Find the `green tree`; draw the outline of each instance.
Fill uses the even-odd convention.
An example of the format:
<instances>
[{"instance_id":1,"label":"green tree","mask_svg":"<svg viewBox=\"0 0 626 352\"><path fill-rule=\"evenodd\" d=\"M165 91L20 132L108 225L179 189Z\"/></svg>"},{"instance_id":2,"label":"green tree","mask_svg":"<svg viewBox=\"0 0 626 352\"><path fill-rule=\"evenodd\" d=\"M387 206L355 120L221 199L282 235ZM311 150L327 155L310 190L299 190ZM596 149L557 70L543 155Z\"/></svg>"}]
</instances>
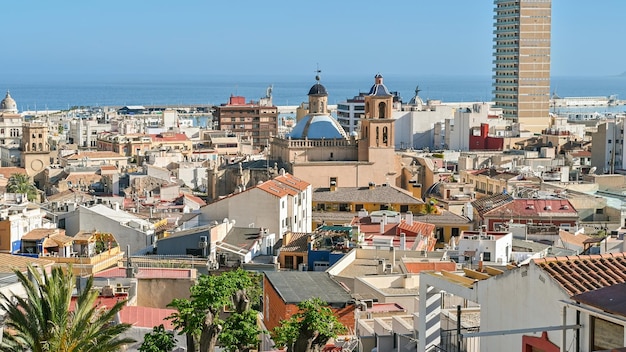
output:
<instances>
[{"instance_id":1,"label":"green tree","mask_svg":"<svg viewBox=\"0 0 626 352\"><path fill-rule=\"evenodd\" d=\"M254 310L249 309L241 313L234 312L224 321L224 328L219 337L219 343L231 352L247 352L252 349L256 349L259 343L259 335L263 332L259 327L257 322L258 312Z\"/></svg>"},{"instance_id":2,"label":"green tree","mask_svg":"<svg viewBox=\"0 0 626 352\"><path fill-rule=\"evenodd\" d=\"M430 198L428 202L426 202L424 207L422 211L422 213L427 214L436 214L438 213L437 204L438 203L436 199L434 198Z\"/></svg>"},{"instance_id":3,"label":"green tree","mask_svg":"<svg viewBox=\"0 0 626 352\"><path fill-rule=\"evenodd\" d=\"M37 189L31 182L29 178L26 174L17 174L17 173L10 176L7 185L7 192L12 193L26 194L29 201L34 201L37 197Z\"/></svg>"},{"instance_id":4,"label":"green tree","mask_svg":"<svg viewBox=\"0 0 626 352\"><path fill-rule=\"evenodd\" d=\"M326 303L317 297L298 303L299 312L293 315L288 320L282 320L280 325L274 328L272 332L272 336L274 341L278 347L287 347L287 352L305 352L320 351L330 338L334 338L339 334L346 332L345 326L341 324L330 308Z\"/></svg>"},{"instance_id":5,"label":"green tree","mask_svg":"<svg viewBox=\"0 0 626 352\"><path fill-rule=\"evenodd\" d=\"M8 296L4 293L0 293L2 301L2 309L7 312L5 326L11 333L5 333L0 346L1 351L66 352L94 352L119 351L126 345L135 341L128 338L119 338L119 335L129 328L130 324L112 324L113 320L126 302L120 301L105 310L99 309L95 304L99 292L92 290L93 276L88 279L85 288L77 295L73 311L70 309L75 282L71 267L55 267L49 276L41 274L39 270L28 266L28 277L17 269L15 273L25 292L25 297L15 296Z\"/></svg>"},{"instance_id":6,"label":"green tree","mask_svg":"<svg viewBox=\"0 0 626 352\"><path fill-rule=\"evenodd\" d=\"M170 352L175 346L177 341L174 337L174 333L167 331L164 327L162 323L161 325L154 327L152 333L145 334L143 342L139 349L140 352Z\"/></svg>"},{"instance_id":7,"label":"green tree","mask_svg":"<svg viewBox=\"0 0 626 352\"><path fill-rule=\"evenodd\" d=\"M178 310L170 318L177 329L186 334L187 348L189 352L195 352L198 345L200 352L214 351L220 335L224 328L224 320L219 316L226 306L237 313L241 314L250 309L251 302L247 292L254 287L255 282L252 274L240 269L233 271L225 272L219 275L201 275L195 285L191 287L191 299L175 299L168 305Z\"/></svg>"}]
</instances>

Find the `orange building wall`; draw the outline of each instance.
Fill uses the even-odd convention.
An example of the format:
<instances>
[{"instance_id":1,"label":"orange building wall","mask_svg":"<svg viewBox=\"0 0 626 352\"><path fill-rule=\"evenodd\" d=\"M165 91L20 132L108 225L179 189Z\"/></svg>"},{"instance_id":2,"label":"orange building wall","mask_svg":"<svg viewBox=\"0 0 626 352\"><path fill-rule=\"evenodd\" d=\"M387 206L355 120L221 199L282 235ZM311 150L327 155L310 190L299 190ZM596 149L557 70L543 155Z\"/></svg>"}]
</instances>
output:
<instances>
[{"instance_id":1,"label":"orange building wall","mask_svg":"<svg viewBox=\"0 0 626 352\"><path fill-rule=\"evenodd\" d=\"M5 221L0 221L0 251L3 252L11 252L12 248L11 239L11 222L8 220L3 220Z\"/></svg>"},{"instance_id":2,"label":"orange building wall","mask_svg":"<svg viewBox=\"0 0 626 352\"><path fill-rule=\"evenodd\" d=\"M263 290L264 306L263 321L267 329L271 331L275 327L279 325L281 320L286 320L294 314L298 312L298 307L294 304L286 304L275 290L267 278L264 276ZM332 309L336 316L342 324L344 324L348 330L353 330L355 326L355 307L353 304L339 309Z\"/></svg>"}]
</instances>

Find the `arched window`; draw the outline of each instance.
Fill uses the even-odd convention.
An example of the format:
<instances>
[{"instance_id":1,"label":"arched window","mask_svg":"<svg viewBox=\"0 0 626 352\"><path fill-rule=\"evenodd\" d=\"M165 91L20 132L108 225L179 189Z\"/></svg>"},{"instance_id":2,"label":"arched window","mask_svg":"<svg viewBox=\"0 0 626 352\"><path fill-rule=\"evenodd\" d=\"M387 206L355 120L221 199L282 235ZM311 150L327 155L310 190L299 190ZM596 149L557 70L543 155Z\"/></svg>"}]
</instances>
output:
<instances>
[{"instance_id":1,"label":"arched window","mask_svg":"<svg viewBox=\"0 0 626 352\"><path fill-rule=\"evenodd\" d=\"M36 143L32 143L32 147L31 151L36 151Z\"/></svg>"},{"instance_id":2,"label":"arched window","mask_svg":"<svg viewBox=\"0 0 626 352\"><path fill-rule=\"evenodd\" d=\"M38 148L39 151L43 151L43 147L42 143L39 143Z\"/></svg>"},{"instance_id":3,"label":"arched window","mask_svg":"<svg viewBox=\"0 0 626 352\"><path fill-rule=\"evenodd\" d=\"M378 145L379 141L379 127L376 127L376 133L375 137L377 145Z\"/></svg>"},{"instance_id":4,"label":"arched window","mask_svg":"<svg viewBox=\"0 0 626 352\"><path fill-rule=\"evenodd\" d=\"M388 127L384 126L386 127L383 127L383 144L388 145Z\"/></svg>"},{"instance_id":5,"label":"arched window","mask_svg":"<svg viewBox=\"0 0 626 352\"><path fill-rule=\"evenodd\" d=\"M386 115L386 103L382 102L378 105L379 111L379 118L386 118L385 113Z\"/></svg>"}]
</instances>

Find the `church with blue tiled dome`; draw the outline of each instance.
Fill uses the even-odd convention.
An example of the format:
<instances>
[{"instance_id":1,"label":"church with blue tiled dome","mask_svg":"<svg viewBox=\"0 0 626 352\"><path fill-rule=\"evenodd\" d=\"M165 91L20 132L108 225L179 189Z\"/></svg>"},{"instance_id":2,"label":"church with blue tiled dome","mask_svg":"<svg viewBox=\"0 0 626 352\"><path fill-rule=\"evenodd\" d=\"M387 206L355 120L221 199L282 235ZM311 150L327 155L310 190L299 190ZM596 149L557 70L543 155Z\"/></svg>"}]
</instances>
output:
<instances>
[{"instance_id":1,"label":"church with blue tiled dome","mask_svg":"<svg viewBox=\"0 0 626 352\"><path fill-rule=\"evenodd\" d=\"M331 185L343 187L357 187L388 183L396 184L396 179L400 174L400 158L395 154L394 133L394 121L391 113L393 98L384 84L382 75L378 74L374 77L374 84L365 98L365 111L360 124L361 130L348 135L330 112L328 106L328 92L325 86L321 84L318 70L315 83L308 91L308 110L303 117L299 119L291 132L283 137L273 137L270 147L270 159L278 161L285 165L288 172L312 184L313 188Z\"/></svg>"}]
</instances>

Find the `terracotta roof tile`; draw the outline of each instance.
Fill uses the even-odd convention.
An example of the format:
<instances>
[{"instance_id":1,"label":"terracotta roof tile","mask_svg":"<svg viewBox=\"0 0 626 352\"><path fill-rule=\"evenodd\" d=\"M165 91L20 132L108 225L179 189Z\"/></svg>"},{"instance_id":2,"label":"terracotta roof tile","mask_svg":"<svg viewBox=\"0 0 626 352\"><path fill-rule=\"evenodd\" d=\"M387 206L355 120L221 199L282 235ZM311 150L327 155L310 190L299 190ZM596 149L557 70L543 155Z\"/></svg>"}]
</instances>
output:
<instances>
[{"instance_id":1,"label":"terracotta roof tile","mask_svg":"<svg viewBox=\"0 0 626 352\"><path fill-rule=\"evenodd\" d=\"M184 193L183 196L196 203L201 206L207 205L206 204L206 203L203 199L199 197L188 193Z\"/></svg>"},{"instance_id":2,"label":"terracotta roof tile","mask_svg":"<svg viewBox=\"0 0 626 352\"><path fill-rule=\"evenodd\" d=\"M290 188L284 186L279 182L273 180L269 180L256 187L266 192L276 196L280 198L284 197L288 195L296 195L297 193L296 191Z\"/></svg>"},{"instance_id":3,"label":"terracotta roof tile","mask_svg":"<svg viewBox=\"0 0 626 352\"><path fill-rule=\"evenodd\" d=\"M308 186L310 186L311 185L307 182L302 180L290 174L286 173L286 174L275 177L274 180L275 180L282 183L294 188L300 191L302 191L306 190Z\"/></svg>"},{"instance_id":4,"label":"terracotta roof tile","mask_svg":"<svg viewBox=\"0 0 626 352\"><path fill-rule=\"evenodd\" d=\"M0 167L0 173L4 178L8 179L14 174L22 174L26 175L27 174L26 169L19 167Z\"/></svg>"},{"instance_id":5,"label":"terracotta roof tile","mask_svg":"<svg viewBox=\"0 0 626 352\"><path fill-rule=\"evenodd\" d=\"M626 253L609 253L598 255L586 255L566 257L547 258L535 259L534 262L537 265L557 282L570 296L579 294L609 286L626 282Z\"/></svg>"},{"instance_id":6,"label":"terracotta roof tile","mask_svg":"<svg viewBox=\"0 0 626 352\"><path fill-rule=\"evenodd\" d=\"M429 223L425 223L417 221L413 221L412 225L407 224L404 220L398 225L399 234L401 232L408 232L412 234L421 234L425 236L429 235L433 233L435 229L435 225Z\"/></svg>"}]
</instances>

